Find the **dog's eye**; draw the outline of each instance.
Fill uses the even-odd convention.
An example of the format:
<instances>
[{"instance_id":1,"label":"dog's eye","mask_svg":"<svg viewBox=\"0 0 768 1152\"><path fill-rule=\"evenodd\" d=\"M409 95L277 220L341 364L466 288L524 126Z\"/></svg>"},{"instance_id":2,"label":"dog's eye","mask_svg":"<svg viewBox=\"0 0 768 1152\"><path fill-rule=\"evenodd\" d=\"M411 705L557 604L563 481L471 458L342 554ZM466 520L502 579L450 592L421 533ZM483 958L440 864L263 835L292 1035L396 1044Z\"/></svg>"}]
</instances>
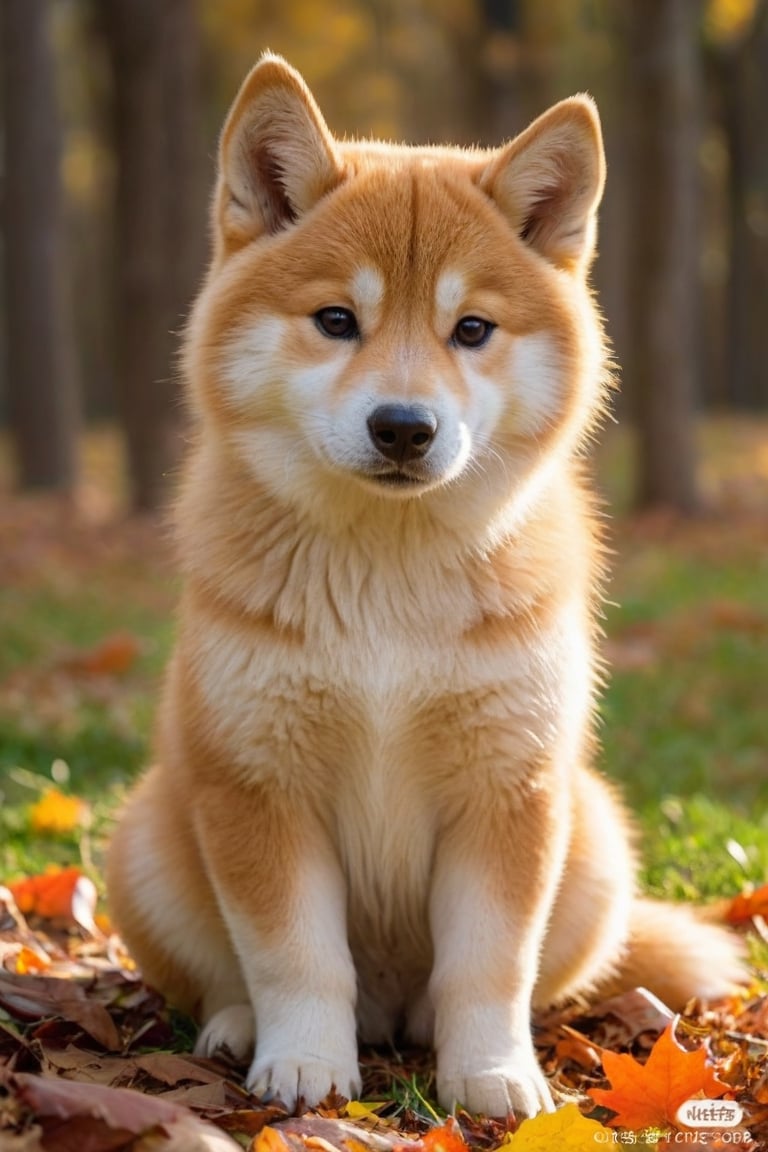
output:
<instances>
[{"instance_id":1,"label":"dog's eye","mask_svg":"<svg viewBox=\"0 0 768 1152\"><path fill-rule=\"evenodd\" d=\"M317 326L323 334L331 338L347 340L355 338L360 334L355 316L349 309L341 307L327 307L318 311L314 317Z\"/></svg>"},{"instance_id":2,"label":"dog's eye","mask_svg":"<svg viewBox=\"0 0 768 1152\"><path fill-rule=\"evenodd\" d=\"M459 346L467 348L478 348L485 344L490 337L495 327L494 323L472 316L461 318L457 324L452 335L452 342Z\"/></svg>"}]
</instances>

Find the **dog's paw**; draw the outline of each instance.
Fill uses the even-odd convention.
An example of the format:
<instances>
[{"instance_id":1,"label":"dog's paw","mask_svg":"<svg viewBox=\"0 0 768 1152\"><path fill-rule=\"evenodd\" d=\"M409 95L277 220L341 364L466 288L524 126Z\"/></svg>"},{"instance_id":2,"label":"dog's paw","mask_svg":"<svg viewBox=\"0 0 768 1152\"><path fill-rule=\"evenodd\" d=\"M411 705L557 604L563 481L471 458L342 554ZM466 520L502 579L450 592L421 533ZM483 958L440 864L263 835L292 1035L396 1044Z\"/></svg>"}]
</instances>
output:
<instances>
[{"instance_id":1,"label":"dog's paw","mask_svg":"<svg viewBox=\"0 0 768 1152\"><path fill-rule=\"evenodd\" d=\"M442 1073L438 1070L437 1082L438 1098L442 1107L450 1112L457 1106L461 1106L471 1113L504 1120L512 1113L518 1120L554 1110L554 1104L545 1079L538 1066L526 1067L519 1064L512 1064L481 1071L461 1069L455 1072Z\"/></svg>"},{"instance_id":2,"label":"dog's paw","mask_svg":"<svg viewBox=\"0 0 768 1152\"><path fill-rule=\"evenodd\" d=\"M253 1051L255 1039L255 1030L253 1010L249 1003L228 1006L215 1013L202 1029L197 1039L194 1049L195 1056L213 1057L219 1052L227 1052L237 1061L245 1061L250 1057Z\"/></svg>"},{"instance_id":3,"label":"dog's paw","mask_svg":"<svg viewBox=\"0 0 768 1152\"><path fill-rule=\"evenodd\" d=\"M304 1057L300 1056L291 1059L263 1057L257 1056L250 1069L246 1081L246 1087L255 1095L265 1100L278 1099L292 1111L300 1098L309 1107L315 1106L333 1091L349 1099L355 1098L360 1092L361 1084L357 1062L346 1066L342 1061L333 1062L308 1055Z\"/></svg>"}]
</instances>

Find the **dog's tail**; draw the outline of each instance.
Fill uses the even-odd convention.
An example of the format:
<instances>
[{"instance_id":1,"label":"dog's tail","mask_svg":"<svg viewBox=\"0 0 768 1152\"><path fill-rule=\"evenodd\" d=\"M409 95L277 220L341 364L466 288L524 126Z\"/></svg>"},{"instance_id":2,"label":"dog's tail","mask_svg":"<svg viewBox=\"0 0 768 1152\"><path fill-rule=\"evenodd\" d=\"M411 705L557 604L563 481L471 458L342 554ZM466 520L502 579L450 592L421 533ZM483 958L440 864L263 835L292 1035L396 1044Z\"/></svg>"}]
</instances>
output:
<instances>
[{"instance_id":1,"label":"dog's tail","mask_svg":"<svg viewBox=\"0 0 768 1152\"><path fill-rule=\"evenodd\" d=\"M693 997L714 1001L732 994L749 980L742 938L718 923L710 922L717 911L638 898L632 906L628 947L615 976L598 989L602 998L640 985L647 988L674 1010L680 1009Z\"/></svg>"}]
</instances>

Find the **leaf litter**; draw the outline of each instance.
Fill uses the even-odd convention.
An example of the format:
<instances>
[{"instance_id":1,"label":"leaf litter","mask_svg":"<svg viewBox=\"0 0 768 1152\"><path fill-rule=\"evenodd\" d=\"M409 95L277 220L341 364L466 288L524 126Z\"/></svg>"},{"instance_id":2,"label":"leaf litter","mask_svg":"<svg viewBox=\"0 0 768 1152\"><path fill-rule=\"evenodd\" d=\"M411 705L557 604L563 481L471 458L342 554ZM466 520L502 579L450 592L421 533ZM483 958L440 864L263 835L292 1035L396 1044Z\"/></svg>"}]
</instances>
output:
<instances>
[{"instance_id":1,"label":"leaf litter","mask_svg":"<svg viewBox=\"0 0 768 1152\"><path fill-rule=\"evenodd\" d=\"M674 1146L685 1131L676 1113L687 1099L735 1101L743 1113L736 1128L695 1133L711 1149L740 1143L755 1149L768 1148L768 995L761 989L712 1006L692 1002L681 1017L642 988L589 1007L579 1004L537 1015L533 1029L539 1058L561 1108L555 1113L520 1122L474 1117L462 1111L448 1117L429 1101L434 1095L434 1058L422 1050L367 1049L362 1052L363 1096L359 1103L330 1096L321 1107L292 1116L277 1102L265 1106L243 1086L245 1068L228 1061L199 1058L189 1053L191 1030L141 978L117 936L97 926L89 896L85 916L78 907L78 870L68 868L0 889L0 1149L4 1152L230 1152L439 1152L595 1148L596 1143L639 1142L661 1149ZM765 910L764 894L740 894L721 910L723 920L741 922Z\"/></svg>"}]
</instances>

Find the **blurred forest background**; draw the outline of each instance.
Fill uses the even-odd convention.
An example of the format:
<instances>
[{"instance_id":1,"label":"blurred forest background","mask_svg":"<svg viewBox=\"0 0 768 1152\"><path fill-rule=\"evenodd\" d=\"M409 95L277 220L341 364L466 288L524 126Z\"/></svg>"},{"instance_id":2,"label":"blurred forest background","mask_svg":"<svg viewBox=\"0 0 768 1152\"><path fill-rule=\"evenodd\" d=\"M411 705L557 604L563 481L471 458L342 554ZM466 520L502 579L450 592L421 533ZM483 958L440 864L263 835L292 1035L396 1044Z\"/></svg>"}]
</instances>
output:
<instances>
[{"instance_id":1,"label":"blurred forest background","mask_svg":"<svg viewBox=\"0 0 768 1152\"><path fill-rule=\"evenodd\" d=\"M0 415L11 436L13 482L20 487L72 491L78 484L83 428L107 420L120 427L127 499L135 510L155 509L163 501L183 444L183 414L175 365L178 334L206 263L206 214L219 126L244 74L266 46L283 53L305 74L335 132L424 141L494 144L514 134L556 99L583 89L595 95L603 116L609 171L595 279L623 377L618 413L634 431L635 463L630 482L633 503L696 512L703 500L695 421L706 411L761 413L768 407L768 0L336 0L331 6L310 0L2 0L3 242L3 344Z\"/></svg>"}]
</instances>

